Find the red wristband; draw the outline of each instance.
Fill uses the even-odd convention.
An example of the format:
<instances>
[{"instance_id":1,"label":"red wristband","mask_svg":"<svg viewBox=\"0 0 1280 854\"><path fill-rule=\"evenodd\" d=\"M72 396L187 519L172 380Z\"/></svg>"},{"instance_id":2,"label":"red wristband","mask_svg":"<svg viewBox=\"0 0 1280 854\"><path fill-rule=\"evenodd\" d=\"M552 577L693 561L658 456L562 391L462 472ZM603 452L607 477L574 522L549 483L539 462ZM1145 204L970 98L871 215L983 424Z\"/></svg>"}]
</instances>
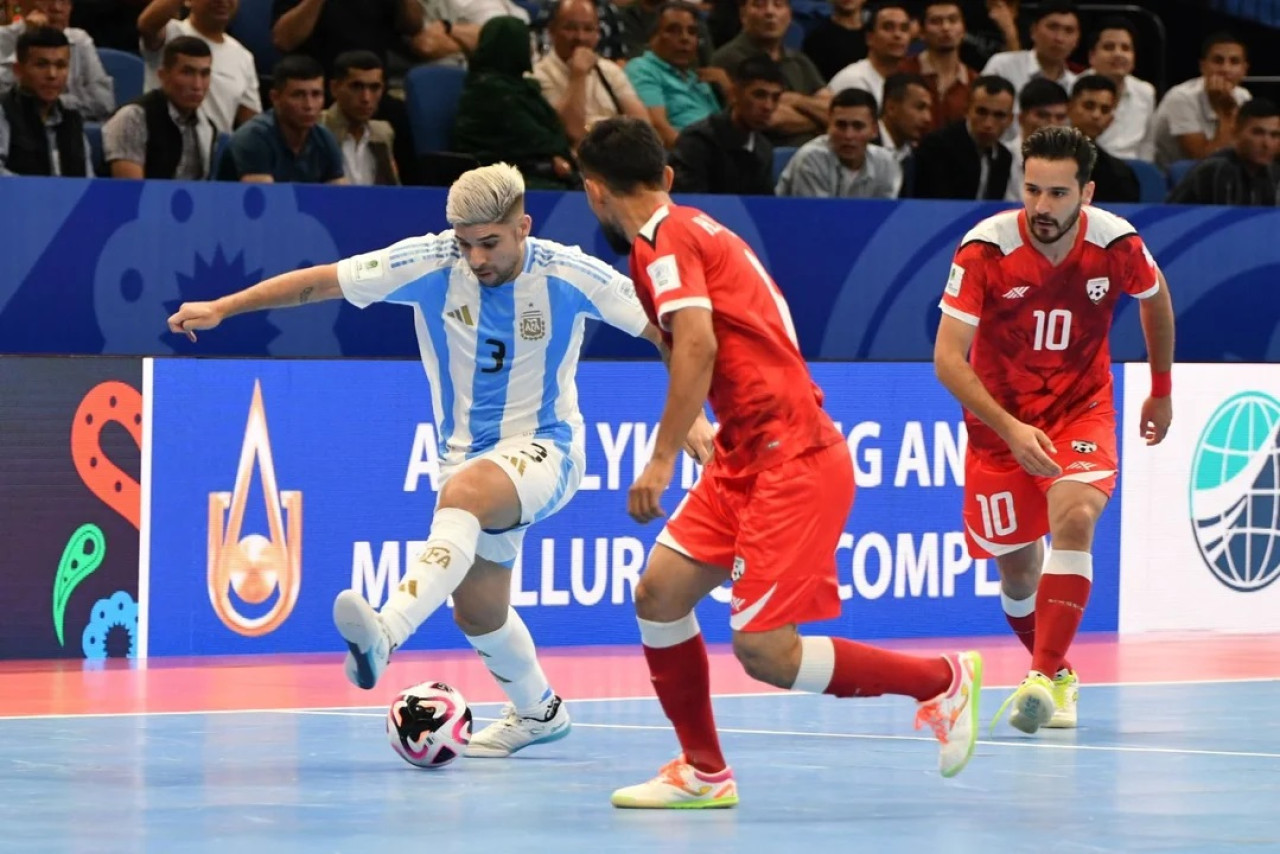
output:
<instances>
[{"instance_id":1,"label":"red wristband","mask_svg":"<svg viewBox=\"0 0 1280 854\"><path fill-rule=\"evenodd\" d=\"M1164 398L1171 396L1171 371L1161 372L1153 372L1151 376L1151 396L1155 398Z\"/></svg>"}]
</instances>

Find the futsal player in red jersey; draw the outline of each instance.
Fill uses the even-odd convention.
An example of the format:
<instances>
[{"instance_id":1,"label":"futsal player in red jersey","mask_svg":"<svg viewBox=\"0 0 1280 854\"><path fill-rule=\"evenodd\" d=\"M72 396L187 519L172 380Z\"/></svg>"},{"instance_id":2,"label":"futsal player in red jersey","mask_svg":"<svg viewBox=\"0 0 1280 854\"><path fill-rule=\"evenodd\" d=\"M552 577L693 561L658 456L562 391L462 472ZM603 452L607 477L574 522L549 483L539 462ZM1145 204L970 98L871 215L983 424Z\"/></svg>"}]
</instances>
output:
<instances>
[{"instance_id":1,"label":"futsal player in red jersey","mask_svg":"<svg viewBox=\"0 0 1280 854\"><path fill-rule=\"evenodd\" d=\"M637 616L652 683L684 751L650 781L615 791L611 802L620 808L728 808L739 802L735 779L722 754L713 718L706 649L693 609L712 590L732 578L731 623L734 653L750 676L774 686L844 697L898 694L918 699L916 728L929 726L940 743L940 770L945 777L958 773L971 757L976 737L982 661L975 651L926 658L890 652L840 638L798 635L797 624L833 618L841 613L834 557L854 496L854 468L845 440L822 408L823 395L808 373L784 298L747 243L705 213L673 203L668 194L672 178L661 141L647 122L617 117L594 124L577 152L590 205L616 250L629 253L636 292L648 316L659 326L670 347L670 385L651 460L629 491L628 511L641 524L665 516L659 500L671 481L682 437L708 400L720 424L712 459L658 536L636 593Z\"/></svg>"},{"instance_id":2,"label":"futsal player in red jersey","mask_svg":"<svg viewBox=\"0 0 1280 854\"><path fill-rule=\"evenodd\" d=\"M1076 129L1052 126L1033 133L1024 141L1024 208L987 217L964 237L954 259L941 303L942 316L935 343L936 375L964 407L968 430L963 517L971 556L996 559L1002 583L1002 602L1009 623L1032 654L1030 673L997 714L1011 704L1010 724L1029 734L1044 726L1074 728L1077 718L1078 679L1066 658L1091 592L1093 567L1091 551L1095 525L1115 487L1119 467L1108 335L1121 293L1137 299L1152 372L1151 391L1141 410L1142 433L1150 446L1163 440L1171 422L1171 377L1175 318L1166 282L1135 228L1122 218L1089 205L1094 185L1089 179L1097 155L1093 143ZM1046 562L1043 538L1047 532L1053 543Z\"/></svg>"}]
</instances>

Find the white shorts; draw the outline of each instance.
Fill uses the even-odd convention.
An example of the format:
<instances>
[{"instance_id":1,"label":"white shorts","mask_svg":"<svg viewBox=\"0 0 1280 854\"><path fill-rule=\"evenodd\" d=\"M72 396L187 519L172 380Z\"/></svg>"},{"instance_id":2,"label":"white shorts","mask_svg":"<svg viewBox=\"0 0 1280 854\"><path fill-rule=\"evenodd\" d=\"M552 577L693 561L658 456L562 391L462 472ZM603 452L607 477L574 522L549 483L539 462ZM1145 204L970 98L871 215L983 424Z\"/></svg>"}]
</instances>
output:
<instances>
[{"instance_id":1,"label":"white shorts","mask_svg":"<svg viewBox=\"0 0 1280 854\"><path fill-rule=\"evenodd\" d=\"M450 476L482 459L498 465L507 475L515 487L521 506L521 517L518 526L502 531L482 530L477 547L477 556L510 568L519 554L527 527L552 515L568 503L579 487L585 468L585 443L582 434L578 433L571 444L528 435L504 439L485 452L454 466L441 465L440 491Z\"/></svg>"}]
</instances>

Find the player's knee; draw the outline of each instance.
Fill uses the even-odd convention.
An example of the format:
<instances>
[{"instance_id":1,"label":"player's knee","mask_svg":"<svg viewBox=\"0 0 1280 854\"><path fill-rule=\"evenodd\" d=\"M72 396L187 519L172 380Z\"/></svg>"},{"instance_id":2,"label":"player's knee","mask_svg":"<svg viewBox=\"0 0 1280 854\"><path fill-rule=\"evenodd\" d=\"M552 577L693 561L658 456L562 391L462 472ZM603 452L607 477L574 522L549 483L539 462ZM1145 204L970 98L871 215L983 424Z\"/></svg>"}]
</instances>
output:
<instances>
[{"instance_id":1,"label":"player's knee","mask_svg":"<svg viewBox=\"0 0 1280 854\"><path fill-rule=\"evenodd\" d=\"M733 652L746 673L755 680L781 688L790 688L794 683L799 662L798 655L790 656L787 644L771 633L736 632L733 639Z\"/></svg>"},{"instance_id":2,"label":"player's knee","mask_svg":"<svg viewBox=\"0 0 1280 854\"><path fill-rule=\"evenodd\" d=\"M1087 544L1091 541L1098 518L1098 510L1093 506L1083 501L1074 503L1063 508L1056 515L1053 537L1055 543Z\"/></svg>"},{"instance_id":3,"label":"player's knee","mask_svg":"<svg viewBox=\"0 0 1280 854\"><path fill-rule=\"evenodd\" d=\"M476 483L470 478L455 476L447 481L441 490L437 505L440 508L457 508L476 513L481 509L482 491Z\"/></svg>"}]
</instances>

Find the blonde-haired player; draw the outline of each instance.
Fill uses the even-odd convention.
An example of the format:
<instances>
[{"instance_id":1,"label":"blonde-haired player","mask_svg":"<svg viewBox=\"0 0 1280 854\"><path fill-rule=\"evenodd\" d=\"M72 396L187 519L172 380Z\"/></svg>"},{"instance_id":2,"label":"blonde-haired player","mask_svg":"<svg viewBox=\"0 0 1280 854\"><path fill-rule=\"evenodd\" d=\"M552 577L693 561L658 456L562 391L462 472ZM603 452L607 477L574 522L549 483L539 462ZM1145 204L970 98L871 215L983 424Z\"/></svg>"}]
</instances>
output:
<instances>
[{"instance_id":1,"label":"blonde-haired player","mask_svg":"<svg viewBox=\"0 0 1280 854\"><path fill-rule=\"evenodd\" d=\"M449 190L445 211L451 230L407 239L377 251L282 275L212 302L184 303L168 322L175 333L215 328L226 316L341 297L361 308L380 301L411 306L441 445L441 487L428 539L420 559L408 569L400 585L378 613L353 590L342 591L334 603L334 622L348 646L346 677L363 689L374 688L393 651L453 595L455 620L511 701L502 719L473 736L467 755L500 758L530 745L560 739L570 731L570 716L539 666L530 632L510 605L511 569L528 526L558 512L575 494L584 470L584 421L578 408L575 376L586 318L595 318L662 347L658 332L648 323L629 279L577 249L530 236L532 221L524 209L524 182L518 170L503 163L465 172ZM691 430L686 450L704 461L710 453L713 431L702 418Z\"/></svg>"}]
</instances>

